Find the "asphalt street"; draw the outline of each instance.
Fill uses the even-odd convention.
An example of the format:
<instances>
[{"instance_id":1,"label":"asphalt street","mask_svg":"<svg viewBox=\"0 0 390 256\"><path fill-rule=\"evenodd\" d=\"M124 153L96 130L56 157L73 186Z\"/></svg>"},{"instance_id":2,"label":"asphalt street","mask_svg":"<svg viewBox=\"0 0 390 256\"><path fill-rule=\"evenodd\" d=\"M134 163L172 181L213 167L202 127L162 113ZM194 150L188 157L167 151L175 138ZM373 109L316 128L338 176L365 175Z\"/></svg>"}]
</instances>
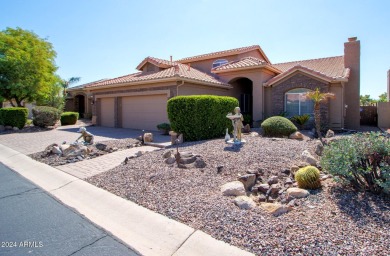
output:
<instances>
[{"instance_id":1,"label":"asphalt street","mask_svg":"<svg viewBox=\"0 0 390 256\"><path fill-rule=\"evenodd\" d=\"M61 256L80 255L138 255L125 245L120 242L112 236L70 208L62 204L38 187L0 163L0 256L17 255L46 255L50 256L55 255Z\"/></svg>"}]
</instances>

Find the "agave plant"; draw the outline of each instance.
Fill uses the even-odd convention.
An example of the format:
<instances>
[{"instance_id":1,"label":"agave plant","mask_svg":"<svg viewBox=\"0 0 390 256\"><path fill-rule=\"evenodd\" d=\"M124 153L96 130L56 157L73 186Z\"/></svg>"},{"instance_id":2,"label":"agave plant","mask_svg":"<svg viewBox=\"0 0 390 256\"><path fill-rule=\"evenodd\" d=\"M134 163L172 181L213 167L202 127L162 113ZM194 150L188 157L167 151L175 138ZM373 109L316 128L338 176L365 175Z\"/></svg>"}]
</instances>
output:
<instances>
[{"instance_id":1,"label":"agave plant","mask_svg":"<svg viewBox=\"0 0 390 256\"><path fill-rule=\"evenodd\" d=\"M318 137L322 142L321 125L321 115L320 108L321 104L327 102L328 99L332 99L336 96L332 93L324 93L320 92L319 88L315 88L317 89L314 91L309 92L305 95L307 99L313 100L314 104L314 114L315 124L317 132Z\"/></svg>"}]
</instances>

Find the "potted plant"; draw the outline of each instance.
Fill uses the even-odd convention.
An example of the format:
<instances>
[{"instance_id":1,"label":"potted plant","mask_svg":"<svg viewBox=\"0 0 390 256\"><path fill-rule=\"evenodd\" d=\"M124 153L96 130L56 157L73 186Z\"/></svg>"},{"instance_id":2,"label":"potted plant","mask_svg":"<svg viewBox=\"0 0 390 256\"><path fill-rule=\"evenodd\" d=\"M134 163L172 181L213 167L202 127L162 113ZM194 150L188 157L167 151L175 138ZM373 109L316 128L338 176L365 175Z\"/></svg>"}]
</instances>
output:
<instances>
[{"instance_id":1,"label":"potted plant","mask_svg":"<svg viewBox=\"0 0 390 256\"><path fill-rule=\"evenodd\" d=\"M171 128L169 123L160 123L162 124L158 124L157 127L161 132L162 130L162 134L165 135L169 135L169 132Z\"/></svg>"}]
</instances>

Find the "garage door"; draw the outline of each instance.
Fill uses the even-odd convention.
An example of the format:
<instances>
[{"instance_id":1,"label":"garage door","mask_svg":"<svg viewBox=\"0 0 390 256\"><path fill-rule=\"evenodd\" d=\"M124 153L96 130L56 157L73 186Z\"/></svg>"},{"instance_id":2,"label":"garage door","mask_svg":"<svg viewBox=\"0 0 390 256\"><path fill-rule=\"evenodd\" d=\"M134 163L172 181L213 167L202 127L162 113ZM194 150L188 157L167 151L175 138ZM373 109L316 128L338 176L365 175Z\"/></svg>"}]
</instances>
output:
<instances>
[{"instance_id":1,"label":"garage door","mask_svg":"<svg viewBox=\"0 0 390 256\"><path fill-rule=\"evenodd\" d=\"M115 114L115 108L114 110L115 103L115 99L113 98L101 98L101 122L100 121L101 126L110 127L114 127L115 125L115 118L114 120Z\"/></svg>"},{"instance_id":2,"label":"garage door","mask_svg":"<svg viewBox=\"0 0 390 256\"><path fill-rule=\"evenodd\" d=\"M156 126L161 123L168 122L167 111L166 113L167 103L167 95L150 95L140 96L122 97L122 128L129 128L151 130L157 130Z\"/></svg>"}]
</instances>

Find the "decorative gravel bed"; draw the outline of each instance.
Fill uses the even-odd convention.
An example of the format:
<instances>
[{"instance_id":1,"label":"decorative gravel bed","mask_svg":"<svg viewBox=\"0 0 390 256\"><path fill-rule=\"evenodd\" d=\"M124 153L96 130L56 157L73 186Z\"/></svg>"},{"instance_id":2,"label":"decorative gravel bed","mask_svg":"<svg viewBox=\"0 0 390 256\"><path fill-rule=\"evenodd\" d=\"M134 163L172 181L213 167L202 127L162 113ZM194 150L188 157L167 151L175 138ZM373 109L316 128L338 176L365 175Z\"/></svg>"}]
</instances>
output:
<instances>
[{"instance_id":1,"label":"decorative gravel bed","mask_svg":"<svg viewBox=\"0 0 390 256\"><path fill-rule=\"evenodd\" d=\"M259 207L249 210L240 210L233 202L233 198L222 196L220 189L221 185L236 180L239 174L244 174L249 169L263 169L263 181L272 175L281 176L283 170L288 169L294 164L299 164L301 151L308 149L313 152L314 141L308 140L301 141L244 136L248 143L235 151L221 139L183 144L179 150L201 155L207 166L202 169L182 169L164 164L162 154L168 149L148 153L138 158L130 159L126 165L122 165L102 174L89 178L88 182L164 215L207 233L218 239L259 255L389 255L390 241L390 199L382 196L358 193L340 186L329 179L323 182L322 190L311 191L311 196L299 200L297 206L290 212L278 217L274 217ZM221 173L216 173L219 165L225 166Z\"/></svg>"},{"instance_id":2,"label":"decorative gravel bed","mask_svg":"<svg viewBox=\"0 0 390 256\"><path fill-rule=\"evenodd\" d=\"M117 139L113 140L110 140L98 142L93 145L89 145L87 146L91 151L90 155L85 158L81 158L79 159L74 157L74 158L70 160L66 158L50 152L44 151L39 152L28 155L28 156L37 161L47 164L51 166L56 166L63 165L68 163L67 161L75 162L89 159L98 157L107 154L117 151L123 150L129 148L130 145L134 145L135 143L139 143L139 141L135 139ZM95 147L96 144L103 144L107 145L107 150L100 150Z\"/></svg>"}]
</instances>

